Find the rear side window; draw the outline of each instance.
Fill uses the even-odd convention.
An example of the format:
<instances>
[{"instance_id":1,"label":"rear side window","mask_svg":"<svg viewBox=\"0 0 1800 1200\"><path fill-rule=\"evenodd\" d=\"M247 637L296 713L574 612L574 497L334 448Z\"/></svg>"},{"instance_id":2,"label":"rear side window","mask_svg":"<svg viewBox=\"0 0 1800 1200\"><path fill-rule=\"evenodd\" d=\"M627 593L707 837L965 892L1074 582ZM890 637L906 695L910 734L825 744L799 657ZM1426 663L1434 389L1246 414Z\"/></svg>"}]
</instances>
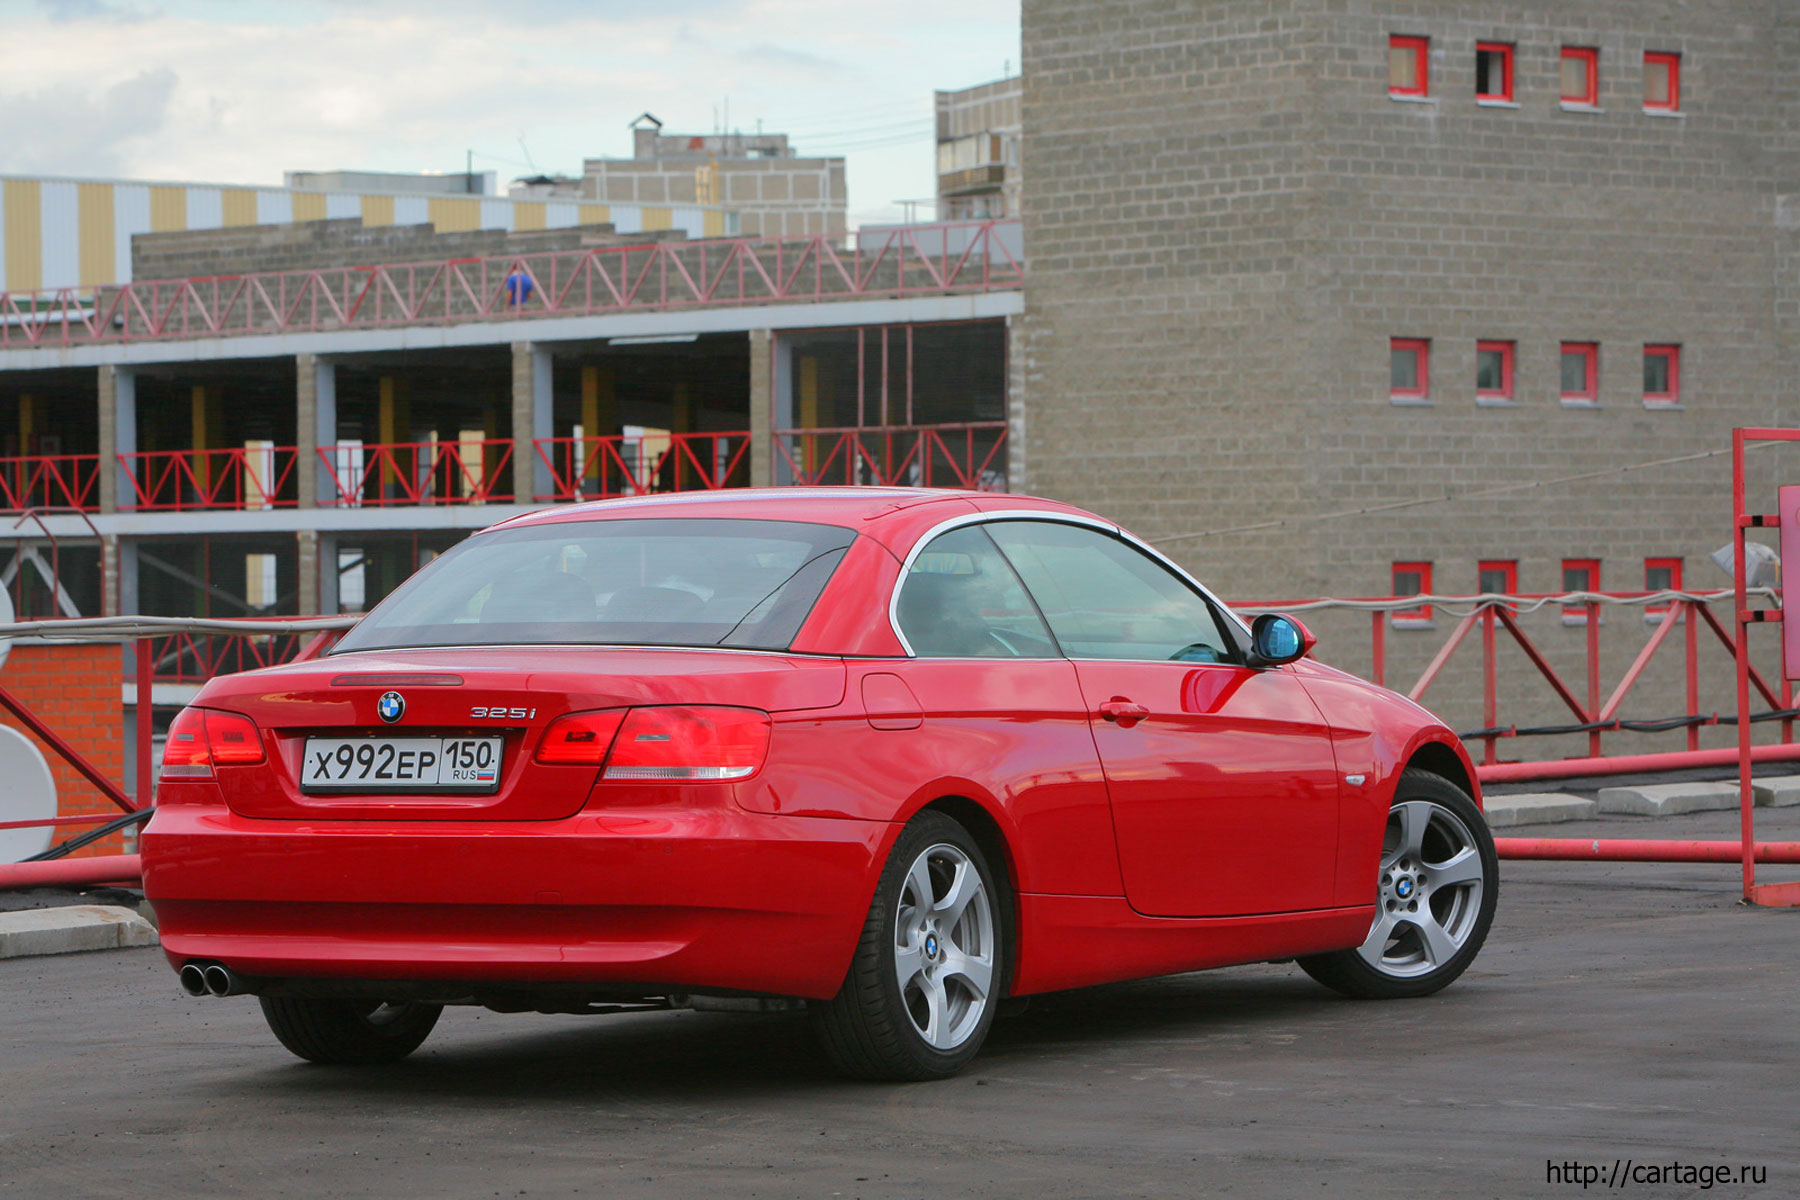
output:
<instances>
[{"instance_id":1,"label":"rear side window","mask_svg":"<svg viewBox=\"0 0 1800 1200\"><path fill-rule=\"evenodd\" d=\"M499 530L468 538L407 581L340 642L335 652L404 647L516 644L660 645L784 649L791 643L856 534L840 527L796 522L719 519L614 519L567 522Z\"/></svg>"},{"instance_id":2,"label":"rear side window","mask_svg":"<svg viewBox=\"0 0 1800 1200\"><path fill-rule=\"evenodd\" d=\"M1065 654L1072 658L1214 662L1235 661L1235 654L1210 604L1163 564L1119 539L1086 527L1038 521L1007 521L985 526L1026 583Z\"/></svg>"},{"instance_id":3,"label":"rear side window","mask_svg":"<svg viewBox=\"0 0 1800 1200\"><path fill-rule=\"evenodd\" d=\"M933 539L912 561L897 597L896 614L901 631L918 658L996 657L1003 658L1046 658L1058 656L1050 634L1013 570L982 528L972 526L952 530Z\"/></svg>"}]
</instances>

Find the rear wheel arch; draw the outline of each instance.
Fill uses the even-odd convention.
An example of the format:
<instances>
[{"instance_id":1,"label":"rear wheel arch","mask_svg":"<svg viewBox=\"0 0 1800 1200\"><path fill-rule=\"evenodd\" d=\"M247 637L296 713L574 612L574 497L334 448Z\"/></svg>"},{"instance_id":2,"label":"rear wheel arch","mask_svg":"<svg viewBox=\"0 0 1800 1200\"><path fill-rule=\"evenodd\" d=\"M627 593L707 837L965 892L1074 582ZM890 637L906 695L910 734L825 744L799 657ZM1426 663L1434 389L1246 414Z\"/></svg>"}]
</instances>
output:
<instances>
[{"instance_id":1,"label":"rear wheel arch","mask_svg":"<svg viewBox=\"0 0 1800 1200\"><path fill-rule=\"evenodd\" d=\"M1019 960L1019 919L1018 908L1020 892L1018 870L1006 832L991 812L978 801L963 795L946 795L936 799L917 810L940 812L952 819L968 831L994 869L1002 874L1005 886L999 889L997 900L1005 945L1010 947L1003 986L1002 995L1009 995ZM919 815L913 812L907 819Z\"/></svg>"}]
</instances>

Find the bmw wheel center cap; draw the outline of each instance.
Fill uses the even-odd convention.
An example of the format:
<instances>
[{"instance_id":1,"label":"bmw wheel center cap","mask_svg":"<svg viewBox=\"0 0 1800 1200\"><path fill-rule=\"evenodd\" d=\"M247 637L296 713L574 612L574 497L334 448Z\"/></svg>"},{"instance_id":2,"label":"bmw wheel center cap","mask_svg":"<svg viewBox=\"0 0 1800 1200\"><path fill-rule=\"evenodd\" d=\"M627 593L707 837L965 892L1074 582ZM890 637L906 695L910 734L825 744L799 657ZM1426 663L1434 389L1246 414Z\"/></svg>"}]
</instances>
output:
<instances>
[{"instance_id":1,"label":"bmw wheel center cap","mask_svg":"<svg viewBox=\"0 0 1800 1200\"><path fill-rule=\"evenodd\" d=\"M1401 899L1405 899L1411 896L1413 889L1413 883L1411 879L1403 878L1396 884L1396 892Z\"/></svg>"},{"instance_id":2,"label":"bmw wheel center cap","mask_svg":"<svg viewBox=\"0 0 1800 1200\"><path fill-rule=\"evenodd\" d=\"M386 723L392 724L400 720L405 711L405 702L401 694L395 691L388 691L381 695L378 701L377 708L378 715Z\"/></svg>"}]
</instances>

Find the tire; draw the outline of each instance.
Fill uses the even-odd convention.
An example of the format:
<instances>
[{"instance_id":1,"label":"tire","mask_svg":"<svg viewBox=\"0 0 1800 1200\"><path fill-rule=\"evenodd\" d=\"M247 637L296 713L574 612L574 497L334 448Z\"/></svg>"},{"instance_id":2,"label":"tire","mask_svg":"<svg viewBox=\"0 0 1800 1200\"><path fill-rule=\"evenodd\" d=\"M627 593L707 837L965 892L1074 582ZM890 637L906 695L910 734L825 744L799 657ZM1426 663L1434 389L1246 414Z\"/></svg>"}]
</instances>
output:
<instances>
[{"instance_id":1,"label":"tire","mask_svg":"<svg viewBox=\"0 0 1800 1200\"><path fill-rule=\"evenodd\" d=\"M1459 977L1480 951L1491 926L1498 895L1498 862L1491 833L1481 812L1461 789L1436 774L1410 769L1403 772L1391 807L1376 878L1376 915L1367 938L1359 947L1298 959L1299 965L1317 981L1348 996L1379 999L1417 997L1435 993Z\"/></svg>"},{"instance_id":2,"label":"tire","mask_svg":"<svg viewBox=\"0 0 1800 1200\"><path fill-rule=\"evenodd\" d=\"M844 1075L863 1080L914 1081L946 1078L959 1072L979 1052L998 1010L1008 966L1006 899L979 845L962 825L942 813L928 811L917 816L902 832L882 872L852 963L838 996L815 1010L815 1025L826 1055Z\"/></svg>"},{"instance_id":3,"label":"tire","mask_svg":"<svg viewBox=\"0 0 1800 1200\"><path fill-rule=\"evenodd\" d=\"M316 1063L332 1065L366 1065L398 1061L416 1050L435 1026L443 1007L439 1005L415 1003L388 1004L378 1001L276 998L259 998L266 1021L281 1044L298 1057Z\"/></svg>"}]
</instances>

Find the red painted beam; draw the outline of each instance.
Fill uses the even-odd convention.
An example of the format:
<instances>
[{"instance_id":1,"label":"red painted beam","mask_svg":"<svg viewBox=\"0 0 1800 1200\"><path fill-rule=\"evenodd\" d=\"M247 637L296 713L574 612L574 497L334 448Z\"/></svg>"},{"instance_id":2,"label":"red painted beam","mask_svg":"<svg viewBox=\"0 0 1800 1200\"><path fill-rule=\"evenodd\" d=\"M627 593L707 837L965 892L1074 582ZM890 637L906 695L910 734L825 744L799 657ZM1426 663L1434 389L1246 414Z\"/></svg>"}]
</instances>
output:
<instances>
[{"instance_id":1,"label":"red painted beam","mask_svg":"<svg viewBox=\"0 0 1800 1200\"><path fill-rule=\"evenodd\" d=\"M1567 860L1686 863L1739 863L1742 859L1742 844L1737 841L1697 841L1687 840L1546 838L1496 838L1495 843L1500 858L1514 860ZM1755 844L1756 861L1762 863L1800 864L1800 842L1760 842Z\"/></svg>"},{"instance_id":2,"label":"red painted beam","mask_svg":"<svg viewBox=\"0 0 1800 1200\"><path fill-rule=\"evenodd\" d=\"M1651 773L1692 768L1734 765L1739 760L1736 748L1671 752L1482 765L1477 767L1478 778L1484 783L1510 782L1609 775ZM1800 760L1800 743L1753 747L1752 762L1768 762Z\"/></svg>"},{"instance_id":3,"label":"red painted beam","mask_svg":"<svg viewBox=\"0 0 1800 1200\"><path fill-rule=\"evenodd\" d=\"M25 888L118 883L137 887L141 882L142 875L139 855L124 855L69 858L35 862L0 864L0 891Z\"/></svg>"}]
</instances>

